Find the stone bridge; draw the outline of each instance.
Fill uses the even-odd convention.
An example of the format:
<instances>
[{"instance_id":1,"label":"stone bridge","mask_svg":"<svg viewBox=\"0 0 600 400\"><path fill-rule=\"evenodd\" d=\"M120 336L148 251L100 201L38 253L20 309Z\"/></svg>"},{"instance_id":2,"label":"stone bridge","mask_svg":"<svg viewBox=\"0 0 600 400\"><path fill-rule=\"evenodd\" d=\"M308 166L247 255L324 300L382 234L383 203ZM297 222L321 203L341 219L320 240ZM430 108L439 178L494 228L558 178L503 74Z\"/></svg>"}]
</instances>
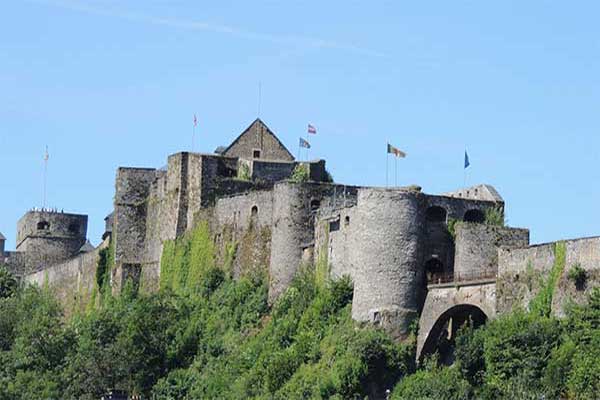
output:
<instances>
[{"instance_id":1,"label":"stone bridge","mask_svg":"<svg viewBox=\"0 0 600 400\"><path fill-rule=\"evenodd\" d=\"M419 322L419 329L417 341L417 360L420 361L425 356L439 350L441 358L453 356L449 353L444 355L444 349L440 348L440 344L452 342L458 329L470 318L476 326L483 324L489 319L494 318L496 314L496 278L490 278L464 282L453 282L429 285L426 298Z\"/></svg>"}]
</instances>

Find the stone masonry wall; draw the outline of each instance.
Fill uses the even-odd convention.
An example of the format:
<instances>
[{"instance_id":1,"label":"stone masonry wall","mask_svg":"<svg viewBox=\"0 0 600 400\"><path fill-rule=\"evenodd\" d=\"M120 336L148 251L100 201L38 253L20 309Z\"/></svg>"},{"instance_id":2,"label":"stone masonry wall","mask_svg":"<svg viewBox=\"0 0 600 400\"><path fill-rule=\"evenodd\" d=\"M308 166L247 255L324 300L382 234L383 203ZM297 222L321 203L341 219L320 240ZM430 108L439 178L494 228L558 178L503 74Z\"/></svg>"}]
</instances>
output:
<instances>
[{"instance_id":1,"label":"stone masonry wall","mask_svg":"<svg viewBox=\"0 0 600 400\"><path fill-rule=\"evenodd\" d=\"M406 334L410 323L418 317L420 292L422 291L423 271L420 264L423 251L425 196L418 191L413 190L368 188L360 190L354 217L350 222L351 236L349 248L354 281L354 294L352 308L352 317L359 321L367 321L387 327L393 335L400 337Z\"/></svg>"},{"instance_id":2,"label":"stone masonry wall","mask_svg":"<svg viewBox=\"0 0 600 400\"><path fill-rule=\"evenodd\" d=\"M109 241L106 240L92 252L82 254L69 260L64 262L27 276L24 279L27 283L36 284L41 287L46 286L52 290L68 315L78 310L83 312L90 301L93 301L93 293L96 287L96 273L99 256L100 251L109 245Z\"/></svg>"},{"instance_id":3,"label":"stone masonry wall","mask_svg":"<svg viewBox=\"0 0 600 400\"><path fill-rule=\"evenodd\" d=\"M456 255L454 269L454 280L465 280L496 276L498 265L498 248L521 248L529 246L529 231L525 229L510 228L506 227L482 224L470 223L461 223L456 225L455 229Z\"/></svg>"},{"instance_id":4,"label":"stone masonry wall","mask_svg":"<svg viewBox=\"0 0 600 400\"><path fill-rule=\"evenodd\" d=\"M87 216L83 215L44 211L29 211L19 221L17 227L17 251L23 255L19 258L23 264L20 268L23 274L30 273L66 260L76 254L86 241L87 225Z\"/></svg>"},{"instance_id":5,"label":"stone masonry wall","mask_svg":"<svg viewBox=\"0 0 600 400\"><path fill-rule=\"evenodd\" d=\"M499 250L499 257L497 287L497 312L502 313L508 312L516 307L528 308L530 302L537 295L549 276L556 259L555 254L556 243L548 243L521 249L511 249ZM600 237L564 241L566 256L564 268L553 291L552 313L559 316L564 315L565 309L569 302L581 303L585 301L592 287L600 285ZM579 287L568 278L568 271L577 264L586 271L587 278L586 283L583 287Z\"/></svg>"},{"instance_id":6,"label":"stone masonry wall","mask_svg":"<svg viewBox=\"0 0 600 400\"><path fill-rule=\"evenodd\" d=\"M254 159L253 154L253 150L261 150L260 159L270 160L293 161L293 157L276 137L260 119L257 119L241 134L227 150L224 155L228 157L233 157L242 158L250 160Z\"/></svg>"},{"instance_id":7,"label":"stone masonry wall","mask_svg":"<svg viewBox=\"0 0 600 400\"><path fill-rule=\"evenodd\" d=\"M227 246L236 246L235 256L233 260L232 271L235 278L253 271L260 270L267 273L271 252L271 233L273 218L273 191L253 191L245 194L219 199L214 207L212 228L215 233L215 240L219 261L226 259Z\"/></svg>"},{"instance_id":8,"label":"stone masonry wall","mask_svg":"<svg viewBox=\"0 0 600 400\"><path fill-rule=\"evenodd\" d=\"M115 241L115 267L111 278L111 282L114 292L119 293L125 277L131 275L129 268L140 269L144 258L147 212L147 201L152 184L156 178L156 170L144 168L119 168L117 171L114 209L114 216L113 237Z\"/></svg>"}]
</instances>

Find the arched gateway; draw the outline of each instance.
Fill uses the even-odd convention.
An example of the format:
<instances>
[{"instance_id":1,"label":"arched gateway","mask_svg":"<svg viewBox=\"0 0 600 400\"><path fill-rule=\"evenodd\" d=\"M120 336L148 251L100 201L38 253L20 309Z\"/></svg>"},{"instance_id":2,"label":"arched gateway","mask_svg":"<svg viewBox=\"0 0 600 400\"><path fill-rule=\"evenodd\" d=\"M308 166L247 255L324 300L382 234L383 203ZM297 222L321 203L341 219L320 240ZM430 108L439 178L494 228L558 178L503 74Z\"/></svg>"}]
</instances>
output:
<instances>
[{"instance_id":1,"label":"arched gateway","mask_svg":"<svg viewBox=\"0 0 600 400\"><path fill-rule=\"evenodd\" d=\"M452 362L452 346L458 330L464 323L471 322L475 326L483 325L488 319L495 317L496 289L495 280L482 280L480 281L459 283L455 282L444 284L430 285L419 323L419 330L417 342L417 360L421 360L425 356L438 350L443 361Z\"/></svg>"}]
</instances>

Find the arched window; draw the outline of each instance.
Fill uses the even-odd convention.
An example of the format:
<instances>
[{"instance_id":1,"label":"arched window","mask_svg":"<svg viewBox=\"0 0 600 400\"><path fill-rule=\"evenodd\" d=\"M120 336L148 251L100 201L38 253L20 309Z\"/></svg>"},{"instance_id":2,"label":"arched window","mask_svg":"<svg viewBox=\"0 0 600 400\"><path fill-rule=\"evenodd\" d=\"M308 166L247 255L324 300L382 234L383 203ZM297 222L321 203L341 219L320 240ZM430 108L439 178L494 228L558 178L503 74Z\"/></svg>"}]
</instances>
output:
<instances>
[{"instance_id":1,"label":"arched window","mask_svg":"<svg viewBox=\"0 0 600 400\"><path fill-rule=\"evenodd\" d=\"M431 206L433 207L429 207L426 211L426 217L427 221L432 222L446 222L446 219L447 213L445 209L441 207L437 206Z\"/></svg>"},{"instance_id":2,"label":"arched window","mask_svg":"<svg viewBox=\"0 0 600 400\"><path fill-rule=\"evenodd\" d=\"M251 215L253 218L257 216L258 214L258 208L255 204L251 209Z\"/></svg>"},{"instance_id":3,"label":"arched window","mask_svg":"<svg viewBox=\"0 0 600 400\"><path fill-rule=\"evenodd\" d=\"M320 206L320 200L316 199L312 199L310 203L310 210L313 211L317 211Z\"/></svg>"},{"instance_id":4,"label":"arched window","mask_svg":"<svg viewBox=\"0 0 600 400\"><path fill-rule=\"evenodd\" d=\"M350 216L346 216L345 219L345 226L349 226L350 222Z\"/></svg>"},{"instance_id":5,"label":"arched window","mask_svg":"<svg viewBox=\"0 0 600 400\"><path fill-rule=\"evenodd\" d=\"M483 223L485 220L485 216L484 214L481 210L473 209L466 212L463 219L466 222Z\"/></svg>"},{"instance_id":6,"label":"arched window","mask_svg":"<svg viewBox=\"0 0 600 400\"><path fill-rule=\"evenodd\" d=\"M37 229L40 230L49 230L50 226L50 224L46 221L41 221L37 223Z\"/></svg>"}]
</instances>

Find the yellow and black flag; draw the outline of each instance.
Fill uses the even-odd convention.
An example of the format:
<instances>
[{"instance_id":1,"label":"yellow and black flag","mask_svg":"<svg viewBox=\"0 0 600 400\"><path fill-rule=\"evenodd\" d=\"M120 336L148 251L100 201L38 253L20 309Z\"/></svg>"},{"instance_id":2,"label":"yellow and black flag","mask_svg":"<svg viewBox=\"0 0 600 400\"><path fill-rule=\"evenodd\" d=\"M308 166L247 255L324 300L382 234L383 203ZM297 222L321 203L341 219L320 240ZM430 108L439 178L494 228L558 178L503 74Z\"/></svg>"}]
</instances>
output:
<instances>
[{"instance_id":1,"label":"yellow and black flag","mask_svg":"<svg viewBox=\"0 0 600 400\"><path fill-rule=\"evenodd\" d=\"M405 153L392 145L388 143L387 144L387 152L388 154L392 154L397 157L401 158L405 158L406 157L406 153Z\"/></svg>"}]
</instances>

